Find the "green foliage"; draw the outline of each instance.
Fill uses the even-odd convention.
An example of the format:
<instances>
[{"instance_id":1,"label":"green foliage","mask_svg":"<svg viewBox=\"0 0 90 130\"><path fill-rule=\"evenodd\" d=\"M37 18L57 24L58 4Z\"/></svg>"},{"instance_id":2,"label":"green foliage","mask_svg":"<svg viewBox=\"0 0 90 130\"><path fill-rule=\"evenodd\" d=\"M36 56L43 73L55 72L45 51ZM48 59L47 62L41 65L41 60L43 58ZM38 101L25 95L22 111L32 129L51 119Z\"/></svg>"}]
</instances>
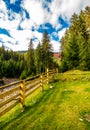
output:
<instances>
[{"instance_id":1,"label":"green foliage","mask_svg":"<svg viewBox=\"0 0 90 130\"><path fill-rule=\"evenodd\" d=\"M75 14L72 17L71 21L71 25L69 29L67 30L65 35L62 39L61 41L62 45L61 45L62 61L62 70L64 71L72 69L78 69L76 68L83 70L90 70L90 23L89 25L90 21L90 7L85 7L87 8L83 11L81 11L79 15Z\"/></svg>"},{"instance_id":2,"label":"green foliage","mask_svg":"<svg viewBox=\"0 0 90 130\"><path fill-rule=\"evenodd\" d=\"M41 73L42 68L43 64L42 65L43 57L42 45L39 43L37 47L36 51L35 55L36 53L36 65L37 71L36 69L37 73Z\"/></svg>"},{"instance_id":3,"label":"green foliage","mask_svg":"<svg viewBox=\"0 0 90 130\"><path fill-rule=\"evenodd\" d=\"M25 79L26 78L28 74L27 75L27 70L23 70L20 76L20 79Z\"/></svg>"},{"instance_id":4,"label":"green foliage","mask_svg":"<svg viewBox=\"0 0 90 130\"><path fill-rule=\"evenodd\" d=\"M37 68L36 66L37 70L37 74L38 73L44 72L46 68L50 68L49 69L52 67L53 63L52 55L53 57L52 52L52 47L50 42L50 38L47 32L44 32L42 40L42 43L41 44L39 43L36 49L36 64Z\"/></svg>"},{"instance_id":5,"label":"green foliage","mask_svg":"<svg viewBox=\"0 0 90 130\"><path fill-rule=\"evenodd\" d=\"M41 69L45 70L46 68L50 68L52 63L52 47L50 43L50 38L47 32L46 31L43 35L42 42L42 63L43 67L42 65L43 68Z\"/></svg>"},{"instance_id":6,"label":"green foliage","mask_svg":"<svg viewBox=\"0 0 90 130\"><path fill-rule=\"evenodd\" d=\"M18 78L20 77L21 79L26 78L26 77L31 75L32 76L38 74L42 73L40 72L45 72L46 68L49 68L50 69L54 67L54 65L56 65L54 61L53 63L53 60L52 55L53 57L52 51L52 47L50 42L50 38L47 32L46 32L43 34L42 43L39 43L36 49L34 49L33 44L33 42L31 38L28 48L28 51L25 53L16 52L5 50L3 46L1 47L0 48L0 78L4 77L8 77L8 78L12 77L12 78L16 77Z\"/></svg>"},{"instance_id":7,"label":"green foliage","mask_svg":"<svg viewBox=\"0 0 90 130\"><path fill-rule=\"evenodd\" d=\"M21 54L17 52L9 51L4 49L4 47L0 47L0 78L5 77L9 77L7 78L14 77L12 78L17 77L19 77L20 76L22 71L23 71L24 67L24 59L23 54Z\"/></svg>"},{"instance_id":8,"label":"green foliage","mask_svg":"<svg viewBox=\"0 0 90 130\"><path fill-rule=\"evenodd\" d=\"M33 43L31 38L29 45L28 52L27 60L29 61L27 61L28 65L27 67L28 69L29 75L35 75L36 73L35 60L35 53L34 55L35 52L33 47Z\"/></svg>"}]
</instances>

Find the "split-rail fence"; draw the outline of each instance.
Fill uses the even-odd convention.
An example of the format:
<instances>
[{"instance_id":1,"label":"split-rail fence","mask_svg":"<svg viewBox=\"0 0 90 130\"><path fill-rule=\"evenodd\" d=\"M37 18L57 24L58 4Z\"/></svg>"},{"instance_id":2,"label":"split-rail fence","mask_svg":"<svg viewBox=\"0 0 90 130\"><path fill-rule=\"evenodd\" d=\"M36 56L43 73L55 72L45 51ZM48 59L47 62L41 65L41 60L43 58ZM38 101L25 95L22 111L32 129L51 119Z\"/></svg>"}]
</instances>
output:
<instances>
[{"instance_id":1,"label":"split-rail fence","mask_svg":"<svg viewBox=\"0 0 90 130\"><path fill-rule=\"evenodd\" d=\"M56 69L52 70L48 70L47 68L47 71L45 73L38 75L35 76L30 78L27 78L24 80L17 81L3 86L0 86L0 116L4 115L5 113L9 111L19 103L20 103L21 107L21 111L25 110L23 109L25 104L25 101L26 97L27 97L33 92L40 87L42 92L44 90L44 86L43 85L49 82L49 80L52 76L52 75L56 73L57 71Z\"/></svg>"}]
</instances>

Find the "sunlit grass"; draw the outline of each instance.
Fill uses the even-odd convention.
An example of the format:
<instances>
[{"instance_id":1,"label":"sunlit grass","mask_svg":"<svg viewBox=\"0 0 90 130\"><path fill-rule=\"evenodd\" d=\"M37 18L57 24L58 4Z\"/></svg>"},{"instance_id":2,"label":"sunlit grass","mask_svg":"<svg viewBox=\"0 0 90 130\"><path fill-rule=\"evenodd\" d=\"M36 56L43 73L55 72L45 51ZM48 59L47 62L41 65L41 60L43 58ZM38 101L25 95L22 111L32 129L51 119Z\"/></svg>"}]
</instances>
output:
<instances>
[{"instance_id":1,"label":"sunlit grass","mask_svg":"<svg viewBox=\"0 0 90 130\"><path fill-rule=\"evenodd\" d=\"M83 72L76 70L77 71L72 71L62 74L60 74L54 75L53 80L51 80L50 84L49 84L45 86L44 85L45 89L42 93L40 90L40 88L32 94L26 99L25 108L24 112L22 113L21 113L19 104L15 109L8 113L0 119L0 130L90 130L90 123L88 119L87 121L87 117L90 116L90 72ZM51 88L49 87L52 86Z\"/></svg>"}]
</instances>

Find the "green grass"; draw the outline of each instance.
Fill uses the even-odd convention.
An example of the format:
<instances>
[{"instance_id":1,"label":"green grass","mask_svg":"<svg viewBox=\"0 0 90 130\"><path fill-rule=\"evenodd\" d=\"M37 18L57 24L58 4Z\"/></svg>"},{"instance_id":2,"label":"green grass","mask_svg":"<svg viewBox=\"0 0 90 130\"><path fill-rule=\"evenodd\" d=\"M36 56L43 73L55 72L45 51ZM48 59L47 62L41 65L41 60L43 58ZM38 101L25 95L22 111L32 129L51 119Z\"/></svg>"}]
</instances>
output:
<instances>
[{"instance_id":1,"label":"green grass","mask_svg":"<svg viewBox=\"0 0 90 130\"><path fill-rule=\"evenodd\" d=\"M0 122L0 130L90 130L90 123L88 119L87 120L88 115L90 118L90 72L72 71L62 74L58 74L54 76L50 83L46 87L45 85L45 90L42 92L41 93L39 88L35 93L34 93L27 98L26 100L25 109L23 113L20 112L19 105L17 106L8 113L1 117ZM50 90L50 86L53 86L52 90L51 88Z\"/></svg>"}]
</instances>

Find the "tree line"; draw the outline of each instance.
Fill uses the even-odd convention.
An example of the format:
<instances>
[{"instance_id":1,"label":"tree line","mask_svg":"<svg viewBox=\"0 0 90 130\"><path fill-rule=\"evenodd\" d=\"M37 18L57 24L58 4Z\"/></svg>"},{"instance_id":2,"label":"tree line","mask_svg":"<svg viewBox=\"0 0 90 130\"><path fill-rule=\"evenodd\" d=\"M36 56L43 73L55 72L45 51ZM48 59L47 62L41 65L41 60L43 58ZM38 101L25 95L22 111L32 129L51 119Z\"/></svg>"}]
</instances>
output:
<instances>
[{"instance_id":1,"label":"tree line","mask_svg":"<svg viewBox=\"0 0 90 130\"><path fill-rule=\"evenodd\" d=\"M20 76L22 71L23 71L24 67L24 56L17 52L13 52L12 50L8 51L10 50L5 50L4 46L0 47L0 78L5 77L13 77L11 78L15 77L19 77Z\"/></svg>"},{"instance_id":2,"label":"tree line","mask_svg":"<svg viewBox=\"0 0 90 130\"><path fill-rule=\"evenodd\" d=\"M81 11L79 14L79 15L75 13L72 15L71 21L71 25L68 30L67 28L65 35L64 36L63 38L62 36L61 43L61 56L62 54L61 69L63 71L65 71L73 69L88 70L90 70L90 7L86 7L85 10Z\"/></svg>"},{"instance_id":3,"label":"tree line","mask_svg":"<svg viewBox=\"0 0 90 130\"><path fill-rule=\"evenodd\" d=\"M55 66L56 66L54 62L53 63L53 58L52 47L50 42L50 38L47 32L46 32L43 34L42 43L39 43L36 49L34 49L33 44L33 40L31 39L29 44L28 49L25 53L15 52L11 50L5 50L4 46L0 47L0 78L4 77L8 77L8 78L12 77L13 78L15 77L23 79L27 77L28 76L37 75L35 74L40 74L41 72L45 72L45 69L48 68L50 69L54 67Z\"/></svg>"}]
</instances>

